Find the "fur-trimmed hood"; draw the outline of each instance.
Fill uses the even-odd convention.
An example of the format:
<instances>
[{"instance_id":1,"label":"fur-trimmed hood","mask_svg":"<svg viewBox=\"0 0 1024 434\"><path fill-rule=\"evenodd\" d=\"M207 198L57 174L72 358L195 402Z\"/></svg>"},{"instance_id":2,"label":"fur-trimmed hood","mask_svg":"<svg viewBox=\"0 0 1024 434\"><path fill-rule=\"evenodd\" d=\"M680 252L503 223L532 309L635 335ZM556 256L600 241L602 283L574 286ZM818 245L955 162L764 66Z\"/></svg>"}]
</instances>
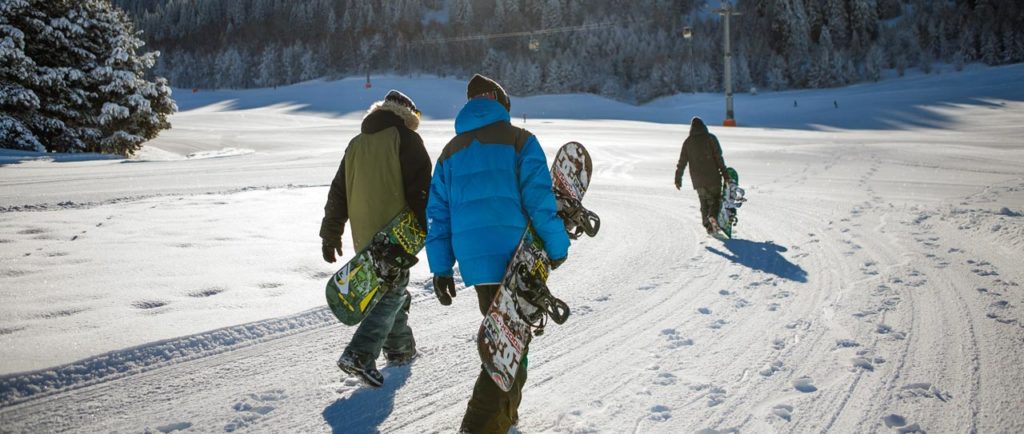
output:
<instances>
[{"instance_id":1,"label":"fur-trimmed hood","mask_svg":"<svg viewBox=\"0 0 1024 434\"><path fill-rule=\"evenodd\" d=\"M378 112L388 112L397 116L404 124L408 128L412 131L417 131L419 124L419 117L410 109L394 101L377 101L371 105L364 117L363 132L372 133L378 131L364 131L368 128L366 120L372 115Z\"/></svg>"}]
</instances>

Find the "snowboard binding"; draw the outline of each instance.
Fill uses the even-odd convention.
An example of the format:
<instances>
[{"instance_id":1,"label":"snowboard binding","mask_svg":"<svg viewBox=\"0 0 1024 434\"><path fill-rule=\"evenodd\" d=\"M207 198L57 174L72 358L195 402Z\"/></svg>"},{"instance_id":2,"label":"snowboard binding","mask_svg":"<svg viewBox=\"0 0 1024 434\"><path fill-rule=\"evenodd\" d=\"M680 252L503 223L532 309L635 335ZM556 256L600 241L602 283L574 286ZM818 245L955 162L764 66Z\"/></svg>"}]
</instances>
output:
<instances>
[{"instance_id":1,"label":"snowboard binding","mask_svg":"<svg viewBox=\"0 0 1024 434\"><path fill-rule=\"evenodd\" d=\"M552 295L543 278L536 273L530 270L526 263L517 265L515 272L518 285L514 294L518 301L525 301L529 306L516 302L517 313L533 330L534 336L539 336L543 334L548 316L557 324L563 324L568 318L570 314L570 309L566 303Z\"/></svg>"},{"instance_id":2,"label":"snowboard binding","mask_svg":"<svg viewBox=\"0 0 1024 434\"><path fill-rule=\"evenodd\" d=\"M556 199L561 208L558 212L559 217L563 219L567 231L570 239L575 240L584 234L590 237L595 237L600 228L600 219L598 215L582 206L580 201L557 190L555 191Z\"/></svg>"},{"instance_id":3,"label":"snowboard binding","mask_svg":"<svg viewBox=\"0 0 1024 434\"><path fill-rule=\"evenodd\" d=\"M379 233L374 237L369 248L377 274L381 279L385 283L389 286L397 282L403 271L408 269L418 263L418 258L414 255L407 252L402 246L391 243L386 235Z\"/></svg>"}]
</instances>

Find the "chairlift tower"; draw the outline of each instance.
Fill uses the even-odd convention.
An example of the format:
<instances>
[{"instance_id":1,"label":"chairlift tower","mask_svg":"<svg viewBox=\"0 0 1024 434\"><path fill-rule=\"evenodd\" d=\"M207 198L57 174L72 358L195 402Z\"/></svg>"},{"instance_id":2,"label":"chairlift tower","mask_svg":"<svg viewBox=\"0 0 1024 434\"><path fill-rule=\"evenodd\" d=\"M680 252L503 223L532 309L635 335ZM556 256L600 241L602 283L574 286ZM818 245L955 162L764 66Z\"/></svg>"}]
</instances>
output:
<instances>
[{"instance_id":1,"label":"chairlift tower","mask_svg":"<svg viewBox=\"0 0 1024 434\"><path fill-rule=\"evenodd\" d=\"M731 59L732 55L731 51L730 34L730 20L731 16L741 15L741 13L735 12L729 0L723 0L721 9L714 10L724 17L724 75L726 99L726 118L722 125L727 126L736 126L736 122L734 118L731 67Z\"/></svg>"},{"instance_id":2,"label":"chairlift tower","mask_svg":"<svg viewBox=\"0 0 1024 434\"><path fill-rule=\"evenodd\" d=\"M693 43L692 36L693 38L692 28L689 26L685 26L682 31L683 38L687 41L688 49L688 56L687 60L688 70L687 72L691 78L690 89L691 93L695 93L696 89L692 82L692 78L694 74L694 70L693 63L694 65L693 50Z\"/></svg>"}]
</instances>

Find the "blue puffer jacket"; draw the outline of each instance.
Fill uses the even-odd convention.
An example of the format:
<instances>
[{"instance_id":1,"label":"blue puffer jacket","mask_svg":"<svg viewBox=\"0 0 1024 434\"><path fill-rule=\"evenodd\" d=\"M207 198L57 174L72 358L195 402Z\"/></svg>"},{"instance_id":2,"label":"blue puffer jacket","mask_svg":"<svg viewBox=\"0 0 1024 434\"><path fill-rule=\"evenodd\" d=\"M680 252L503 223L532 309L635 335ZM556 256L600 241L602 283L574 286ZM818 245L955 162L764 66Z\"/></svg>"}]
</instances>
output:
<instances>
[{"instance_id":1,"label":"blue puffer jacket","mask_svg":"<svg viewBox=\"0 0 1024 434\"><path fill-rule=\"evenodd\" d=\"M527 131L511 125L509 114L500 103L486 98L476 98L469 101L458 114L455 125L457 136L448 143L436 163L431 185L427 209L428 229L426 247L431 273L443 276L452 276L454 263L458 260L463 280L467 286L500 283L508 263L529 221L545 244L546 251L551 259L562 259L568 255L569 240L562 221L557 215L550 173L544 153L536 138Z\"/></svg>"}]
</instances>

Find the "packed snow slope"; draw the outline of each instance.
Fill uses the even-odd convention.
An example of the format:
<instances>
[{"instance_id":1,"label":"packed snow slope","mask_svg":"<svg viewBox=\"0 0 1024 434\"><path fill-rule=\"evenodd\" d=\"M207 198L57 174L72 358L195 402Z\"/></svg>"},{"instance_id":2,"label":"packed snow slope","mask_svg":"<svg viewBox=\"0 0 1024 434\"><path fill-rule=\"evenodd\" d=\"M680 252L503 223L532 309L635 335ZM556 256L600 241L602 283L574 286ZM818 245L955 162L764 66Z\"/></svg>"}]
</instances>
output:
<instances>
[{"instance_id":1,"label":"packed snow slope","mask_svg":"<svg viewBox=\"0 0 1024 434\"><path fill-rule=\"evenodd\" d=\"M513 99L514 122L536 134L549 156L566 140L581 141L593 154L595 173L585 204L603 217L600 235L573 243L568 262L551 276L550 287L573 308L569 321L534 340L518 433L1024 432L1024 207L1024 65L893 79L841 89L739 95L736 101L740 128L712 127L748 195L734 240L720 241L702 233L696 196L685 177L681 192L671 185L676 160L692 114L721 123L721 96L680 95L635 107L582 94ZM325 310L324 285L337 266L322 262L317 233L328 185L366 105L393 86L409 93L426 112L420 132L434 159L454 133L451 117L465 98L461 80L379 77L368 92L359 80L308 83L265 90L179 92L174 125L133 159L3 152L0 159L0 432L204 432L246 430L258 432L455 432L479 368L474 340L480 319L473 291L463 291L450 308L435 302L424 261L412 270L412 323L422 357L409 367L384 367L385 387L373 391L343 377L333 364L354 330L341 325Z\"/></svg>"}]
</instances>

